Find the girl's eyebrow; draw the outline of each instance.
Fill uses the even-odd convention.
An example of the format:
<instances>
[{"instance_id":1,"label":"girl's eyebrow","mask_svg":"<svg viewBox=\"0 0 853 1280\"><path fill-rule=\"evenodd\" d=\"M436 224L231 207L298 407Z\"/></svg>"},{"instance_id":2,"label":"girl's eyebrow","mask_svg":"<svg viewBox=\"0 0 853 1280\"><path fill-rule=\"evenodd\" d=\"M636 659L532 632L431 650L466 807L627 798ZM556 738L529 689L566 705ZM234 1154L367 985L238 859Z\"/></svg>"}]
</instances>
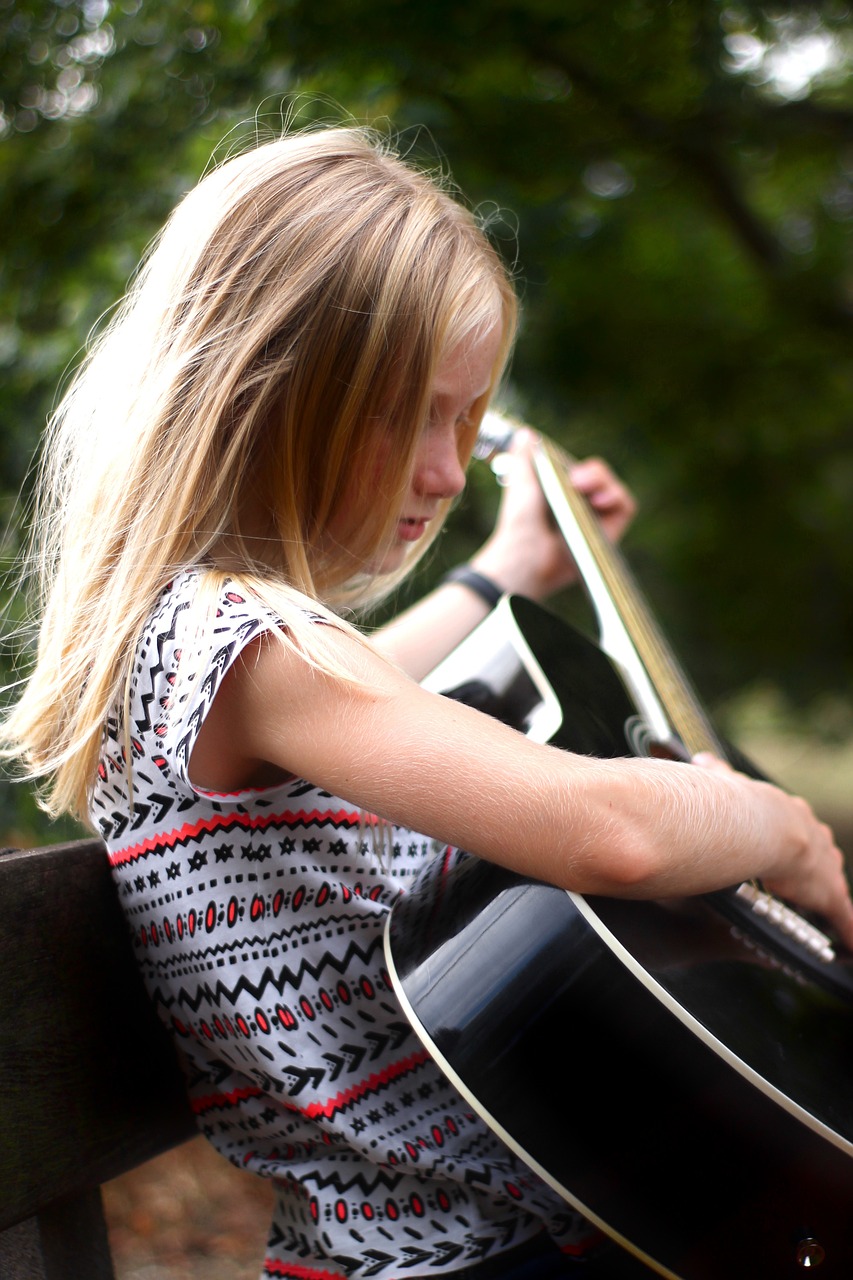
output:
<instances>
[{"instance_id":1,"label":"girl's eyebrow","mask_svg":"<svg viewBox=\"0 0 853 1280\"><path fill-rule=\"evenodd\" d=\"M434 403L441 401L453 399L455 396L455 389L434 385L431 397L431 402ZM490 377L482 386L469 394L466 398L466 403L473 403L487 393L491 385Z\"/></svg>"}]
</instances>

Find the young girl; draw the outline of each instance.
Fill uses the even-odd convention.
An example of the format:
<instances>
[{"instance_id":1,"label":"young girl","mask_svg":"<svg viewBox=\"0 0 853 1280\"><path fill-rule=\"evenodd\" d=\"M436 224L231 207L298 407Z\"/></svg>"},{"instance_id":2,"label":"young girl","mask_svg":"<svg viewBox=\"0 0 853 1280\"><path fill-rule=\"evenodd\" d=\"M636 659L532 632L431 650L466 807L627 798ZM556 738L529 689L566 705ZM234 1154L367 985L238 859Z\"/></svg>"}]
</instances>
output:
<instances>
[{"instance_id":1,"label":"young girl","mask_svg":"<svg viewBox=\"0 0 853 1280\"><path fill-rule=\"evenodd\" d=\"M515 301L505 270L471 215L439 186L361 129L327 129L282 138L225 162L184 198L54 417L47 442L36 520L43 596L37 665L5 728L6 749L47 780L46 807L83 816L104 838L148 990L179 1045L200 1127L231 1161L273 1179L277 1198L263 1273L293 1277L560 1275L581 1261L594 1233L495 1139L438 1072L412 1035L383 973L382 928L390 905L439 846L454 846L579 892L655 897L699 893L758 876L775 892L826 916L844 943L853 946L853 914L838 848L804 803L710 761L706 769L655 760L593 760L536 744L474 710L422 690L417 681L487 614L495 590L542 598L572 580L573 565L548 520L523 437L516 448L496 528L470 568L370 639L343 616L389 593L437 536L451 501L461 493L478 425L504 368L514 333ZM573 475L616 538L632 515L631 498L601 462L587 461Z\"/></svg>"}]
</instances>

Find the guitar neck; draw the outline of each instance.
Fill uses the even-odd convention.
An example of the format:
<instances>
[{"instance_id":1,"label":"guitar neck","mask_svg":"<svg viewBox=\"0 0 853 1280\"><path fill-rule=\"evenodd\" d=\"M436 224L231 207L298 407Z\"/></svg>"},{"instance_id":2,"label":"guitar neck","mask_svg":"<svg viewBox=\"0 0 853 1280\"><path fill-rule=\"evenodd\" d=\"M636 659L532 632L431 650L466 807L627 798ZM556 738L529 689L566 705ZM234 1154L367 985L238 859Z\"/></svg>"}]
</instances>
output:
<instances>
[{"instance_id":1,"label":"guitar neck","mask_svg":"<svg viewBox=\"0 0 853 1280\"><path fill-rule=\"evenodd\" d=\"M600 646L618 668L643 719L644 755L662 749L673 754L691 756L700 751L710 751L724 758L726 754L687 679L673 655L623 557L603 534L600 523L584 497L577 492L569 478L572 458L551 440L541 438L534 460L538 479L554 518L568 546L597 617ZM513 425L491 413L486 420L486 432L493 442L505 444Z\"/></svg>"},{"instance_id":2,"label":"guitar neck","mask_svg":"<svg viewBox=\"0 0 853 1280\"><path fill-rule=\"evenodd\" d=\"M555 520L574 559L599 621L599 646L618 671L637 712L638 730L626 722L621 727L636 756L665 755L687 758L706 750L724 759L731 754L718 739L687 680L671 652L623 558L604 535L595 513L570 482L571 457L552 442L541 438L533 460L538 479ZM717 894L718 908L739 926L747 918L750 927L778 944L780 934L788 947L792 938L823 965L836 959L831 939L793 909L769 895L755 882L746 882L732 892ZM494 462L495 455L506 450L516 426L495 414L486 415L474 456ZM735 766L759 778L746 760L734 758Z\"/></svg>"}]
</instances>

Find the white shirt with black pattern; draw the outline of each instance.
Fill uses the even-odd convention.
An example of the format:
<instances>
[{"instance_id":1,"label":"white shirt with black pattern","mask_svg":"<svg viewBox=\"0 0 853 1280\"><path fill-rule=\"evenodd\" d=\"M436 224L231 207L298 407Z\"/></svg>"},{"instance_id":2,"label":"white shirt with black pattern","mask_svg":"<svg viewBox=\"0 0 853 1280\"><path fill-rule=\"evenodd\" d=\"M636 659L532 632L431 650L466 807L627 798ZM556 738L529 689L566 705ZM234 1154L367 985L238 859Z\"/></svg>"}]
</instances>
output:
<instances>
[{"instance_id":1,"label":"white shirt with black pattern","mask_svg":"<svg viewBox=\"0 0 853 1280\"><path fill-rule=\"evenodd\" d=\"M138 642L131 689L129 735L134 803L130 808L123 728L117 711L107 725L90 812L104 838L145 985L179 1048L200 1129L231 1162L275 1180L277 1194L263 1274L298 1280L449 1273L524 1242L546 1228L569 1257L580 1257L597 1234L497 1139L445 1079L415 1037L392 991L384 965L382 940L385 917L395 899L439 848L424 836L396 827L385 859L375 853L369 820L350 804L304 781L224 796L194 788L187 773L192 746L223 677L245 645L278 621L234 581L225 586L204 646L199 646L192 609L201 574L189 569L166 587ZM195 669L176 683L179 655L191 651Z\"/></svg>"}]
</instances>

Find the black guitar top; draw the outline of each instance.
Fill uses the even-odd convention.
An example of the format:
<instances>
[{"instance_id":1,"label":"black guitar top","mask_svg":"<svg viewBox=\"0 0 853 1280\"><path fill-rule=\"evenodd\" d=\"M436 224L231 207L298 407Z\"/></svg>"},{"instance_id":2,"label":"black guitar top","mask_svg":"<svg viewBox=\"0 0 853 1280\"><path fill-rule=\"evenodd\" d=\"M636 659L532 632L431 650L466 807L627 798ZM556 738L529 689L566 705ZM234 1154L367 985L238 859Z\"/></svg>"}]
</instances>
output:
<instances>
[{"instance_id":1,"label":"black guitar top","mask_svg":"<svg viewBox=\"0 0 853 1280\"><path fill-rule=\"evenodd\" d=\"M452 870L436 862L391 912L385 947L396 992L426 1046L483 1118L554 1187L652 1272L685 1280L772 1280L814 1269L829 1280L853 1277L853 977L849 956L827 963L756 916L731 892L687 900L648 902L582 897L520 877L465 855ZM465 676L465 654L435 678L452 677L448 690L528 732L541 721L543 736L571 750L604 757L628 755L636 711L611 663L589 640L528 601L511 598L470 648L481 670Z\"/></svg>"}]
</instances>

